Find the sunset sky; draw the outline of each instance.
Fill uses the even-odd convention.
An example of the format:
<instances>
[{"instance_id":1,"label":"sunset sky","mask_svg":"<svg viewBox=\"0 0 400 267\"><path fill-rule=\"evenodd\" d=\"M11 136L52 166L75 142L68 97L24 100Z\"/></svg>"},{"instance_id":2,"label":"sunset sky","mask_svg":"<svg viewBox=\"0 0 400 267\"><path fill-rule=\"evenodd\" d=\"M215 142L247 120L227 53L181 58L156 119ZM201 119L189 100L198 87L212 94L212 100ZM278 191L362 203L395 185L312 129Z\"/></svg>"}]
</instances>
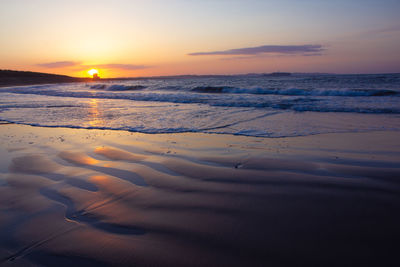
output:
<instances>
[{"instance_id":1,"label":"sunset sky","mask_svg":"<svg viewBox=\"0 0 400 267\"><path fill-rule=\"evenodd\" d=\"M227 74L282 71L297 72L375 73L400 72L400 0L326 1L263 1L209 0L199 1L167 0L153 1L115 0L111 1L71 0L66 1L50 0L0 0L0 69L28 70L79 76L88 76L88 69L97 68L101 77L115 77L196 74Z\"/></svg>"}]
</instances>

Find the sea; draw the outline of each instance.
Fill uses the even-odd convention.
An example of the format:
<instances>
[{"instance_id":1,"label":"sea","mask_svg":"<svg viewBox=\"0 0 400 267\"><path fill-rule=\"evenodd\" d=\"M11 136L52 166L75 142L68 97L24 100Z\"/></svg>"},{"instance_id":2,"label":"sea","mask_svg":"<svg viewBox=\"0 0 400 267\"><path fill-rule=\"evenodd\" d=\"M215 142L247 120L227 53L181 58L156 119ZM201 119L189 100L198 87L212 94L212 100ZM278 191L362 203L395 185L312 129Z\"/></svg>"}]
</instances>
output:
<instances>
[{"instance_id":1,"label":"sea","mask_svg":"<svg viewBox=\"0 0 400 267\"><path fill-rule=\"evenodd\" d=\"M400 74L339 75L335 74L307 74L273 75L250 74L250 75L216 76L193 76L125 79L121 80L100 80L95 82L69 83L6 87L0 88L0 120L15 123L36 126L120 130L152 134L193 132L197 133L241 135L259 137L290 137L329 133L380 131L400 131Z\"/></svg>"}]
</instances>

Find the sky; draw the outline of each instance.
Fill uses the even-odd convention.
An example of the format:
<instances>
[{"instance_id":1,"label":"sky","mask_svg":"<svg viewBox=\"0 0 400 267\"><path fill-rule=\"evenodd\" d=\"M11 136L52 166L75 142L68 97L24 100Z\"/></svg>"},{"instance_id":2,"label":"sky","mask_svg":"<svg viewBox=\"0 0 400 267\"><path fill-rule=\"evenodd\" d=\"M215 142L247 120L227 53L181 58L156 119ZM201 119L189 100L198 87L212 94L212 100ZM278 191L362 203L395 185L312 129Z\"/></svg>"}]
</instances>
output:
<instances>
[{"instance_id":1,"label":"sky","mask_svg":"<svg viewBox=\"0 0 400 267\"><path fill-rule=\"evenodd\" d=\"M27 70L63 74L80 77L90 75L86 72L92 68L98 69L100 77L125 77L192 74L229 74L277 72L382 73L400 73L400 0L348 0L322 1L310 0L296 1L282 0L278 1L246 0L158 0L137 1L133 0L67 0L0 0L0 69Z\"/></svg>"}]
</instances>

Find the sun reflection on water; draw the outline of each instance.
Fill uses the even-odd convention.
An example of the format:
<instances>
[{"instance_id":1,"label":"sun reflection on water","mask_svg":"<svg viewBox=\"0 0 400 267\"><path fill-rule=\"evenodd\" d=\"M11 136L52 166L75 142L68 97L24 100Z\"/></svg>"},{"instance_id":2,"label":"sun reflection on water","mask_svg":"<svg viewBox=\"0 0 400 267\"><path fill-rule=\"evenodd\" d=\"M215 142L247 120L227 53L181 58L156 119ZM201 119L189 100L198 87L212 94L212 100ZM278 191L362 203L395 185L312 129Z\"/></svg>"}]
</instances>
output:
<instances>
[{"instance_id":1,"label":"sun reflection on water","mask_svg":"<svg viewBox=\"0 0 400 267\"><path fill-rule=\"evenodd\" d=\"M89 110L88 115L89 119L88 123L90 127L100 127L104 126L104 122L101 117L101 113L99 107L98 100L96 99L90 99L89 104Z\"/></svg>"}]
</instances>

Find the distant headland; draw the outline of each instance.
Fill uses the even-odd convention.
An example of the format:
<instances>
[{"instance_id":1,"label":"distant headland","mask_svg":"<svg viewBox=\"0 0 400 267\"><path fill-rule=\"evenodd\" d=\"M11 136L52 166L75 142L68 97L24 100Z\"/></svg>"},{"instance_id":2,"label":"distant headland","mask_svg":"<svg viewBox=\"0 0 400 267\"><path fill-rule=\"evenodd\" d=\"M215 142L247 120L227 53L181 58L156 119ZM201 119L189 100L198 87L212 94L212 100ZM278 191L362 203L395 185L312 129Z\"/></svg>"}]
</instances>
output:
<instances>
[{"instance_id":1,"label":"distant headland","mask_svg":"<svg viewBox=\"0 0 400 267\"><path fill-rule=\"evenodd\" d=\"M92 78L80 78L63 75L43 73L37 72L24 71L4 70L0 70L0 87L10 86L25 85L39 84L56 83L82 82L85 82L93 80Z\"/></svg>"},{"instance_id":2,"label":"distant headland","mask_svg":"<svg viewBox=\"0 0 400 267\"><path fill-rule=\"evenodd\" d=\"M268 76L279 77L284 77L289 76L292 74L288 72L274 72L269 74L264 74L264 76Z\"/></svg>"},{"instance_id":3,"label":"distant headland","mask_svg":"<svg viewBox=\"0 0 400 267\"><path fill-rule=\"evenodd\" d=\"M116 80L148 79L175 79L196 78L205 77L203 78L221 77L244 76L273 76L271 77L290 76L292 73L282 72L251 74L223 75L185 75L163 76L137 77L106 78L100 78L97 73L94 73L92 78L88 77L73 77L65 75L44 73L38 72L25 71L5 70L0 70L0 87L10 86L27 85L38 84L59 83L80 82L84 82Z\"/></svg>"},{"instance_id":4,"label":"distant headland","mask_svg":"<svg viewBox=\"0 0 400 267\"><path fill-rule=\"evenodd\" d=\"M104 81L132 80L153 79L181 79L204 78L217 78L240 77L273 77L287 77L303 75L337 75L334 73L297 73L283 72L261 73L233 74L217 74L213 75L211 74L199 75L193 74L181 75L159 76L126 77L106 78L99 77L98 73L94 73L91 77L73 77L65 75L36 72L26 71L4 70L0 70L0 87L10 86L27 85L39 84L58 83L83 82ZM352 75L351 73L346 75Z\"/></svg>"}]
</instances>

